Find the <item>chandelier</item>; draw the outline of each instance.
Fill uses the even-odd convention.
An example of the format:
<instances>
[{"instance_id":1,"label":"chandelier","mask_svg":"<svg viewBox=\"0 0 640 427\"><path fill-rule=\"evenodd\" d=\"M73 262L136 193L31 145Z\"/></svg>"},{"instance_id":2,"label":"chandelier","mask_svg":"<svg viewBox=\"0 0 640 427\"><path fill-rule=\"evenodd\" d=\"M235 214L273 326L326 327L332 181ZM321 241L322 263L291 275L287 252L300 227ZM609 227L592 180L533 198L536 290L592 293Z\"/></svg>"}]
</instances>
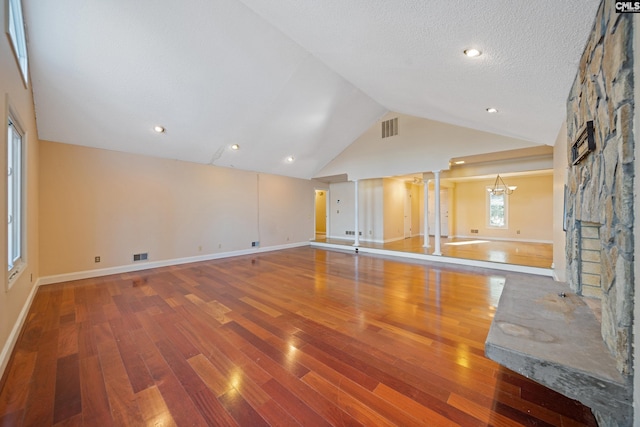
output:
<instances>
[{"instance_id":1,"label":"chandelier","mask_svg":"<svg viewBox=\"0 0 640 427\"><path fill-rule=\"evenodd\" d=\"M507 186L502 179L498 173L493 188L487 188L487 191L493 195L498 195L505 194L509 195L513 193L517 186Z\"/></svg>"}]
</instances>

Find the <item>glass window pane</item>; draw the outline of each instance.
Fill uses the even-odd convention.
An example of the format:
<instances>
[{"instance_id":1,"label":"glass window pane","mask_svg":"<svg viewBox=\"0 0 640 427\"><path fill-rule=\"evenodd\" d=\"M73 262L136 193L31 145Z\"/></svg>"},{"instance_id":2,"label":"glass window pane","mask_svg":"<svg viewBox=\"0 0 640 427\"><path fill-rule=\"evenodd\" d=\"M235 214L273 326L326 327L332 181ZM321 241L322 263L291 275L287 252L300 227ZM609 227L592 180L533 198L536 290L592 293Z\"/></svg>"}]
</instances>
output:
<instances>
[{"instance_id":1,"label":"glass window pane","mask_svg":"<svg viewBox=\"0 0 640 427\"><path fill-rule=\"evenodd\" d=\"M22 143L23 137L19 130L9 117L8 124L7 167L7 217L8 221L7 238L7 252L8 270L11 272L22 258Z\"/></svg>"},{"instance_id":2,"label":"glass window pane","mask_svg":"<svg viewBox=\"0 0 640 427\"><path fill-rule=\"evenodd\" d=\"M505 208L506 196L504 193L494 194L489 193L489 226L496 227L505 227L506 223L506 210Z\"/></svg>"},{"instance_id":3,"label":"glass window pane","mask_svg":"<svg viewBox=\"0 0 640 427\"><path fill-rule=\"evenodd\" d=\"M21 4L20 0L9 0L9 26L8 31L12 44L14 52L17 58L20 70L26 84L28 80L28 62L26 44L26 40L23 17Z\"/></svg>"}]
</instances>

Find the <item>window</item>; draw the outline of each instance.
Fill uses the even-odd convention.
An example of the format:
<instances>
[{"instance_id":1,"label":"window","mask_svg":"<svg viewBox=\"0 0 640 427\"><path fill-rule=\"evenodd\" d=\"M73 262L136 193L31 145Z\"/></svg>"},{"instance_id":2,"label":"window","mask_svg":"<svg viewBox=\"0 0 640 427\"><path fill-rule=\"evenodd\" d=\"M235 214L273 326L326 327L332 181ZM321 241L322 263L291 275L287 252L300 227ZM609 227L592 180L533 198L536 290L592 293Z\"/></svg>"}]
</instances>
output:
<instances>
[{"instance_id":1,"label":"window","mask_svg":"<svg viewBox=\"0 0 640 427\"><path fill-rule=\"evenodd\" d=\"M24 22L23 19L22 8L20 0L8 0L8 26L7 33L12 45L25 85L28 80L28 63Z\"/></svg>"},{"instance_id":2,"label":"window","mask_svg":"<svg viewBox=\"0 0 640 427\"><path fill-rule=\"evenodd\" d=\"M487 190L488 227L493 228L507 228L508 199L506 194L502 192L494 194ZM490 188L486 189L490 191Z\"/></svg>"},{"instance_id":3,"label":"window","mask_svg":"<svg viewBox=\"0 0 640 427\"><path fill-rule=\"evenodd\" d=\"M22 228L23 218L23 176L22 172L23 136L24 134L16 122L10 115L8 121L7 158L7 209L8 231L7 239L9 283L19 272L23 257L23 232Z\"/></svg>"}]
</instances>

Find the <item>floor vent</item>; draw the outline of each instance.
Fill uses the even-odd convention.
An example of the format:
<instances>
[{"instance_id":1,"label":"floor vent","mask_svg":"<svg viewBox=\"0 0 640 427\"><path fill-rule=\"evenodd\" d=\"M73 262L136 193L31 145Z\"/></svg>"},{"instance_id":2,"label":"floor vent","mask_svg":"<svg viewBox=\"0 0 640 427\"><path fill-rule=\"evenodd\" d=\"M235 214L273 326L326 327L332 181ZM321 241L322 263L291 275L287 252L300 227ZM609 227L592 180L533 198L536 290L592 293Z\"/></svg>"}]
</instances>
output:
<instances>
[{"instance_id":1,"label":"floor vent","mask_svg":"<svg viewBox=\"0 0 640 427\"><path fill-rule=\"evenodd\" d=\"M382 138L385 138L393 136L398 135L398 118L393 118L395 119L390 119L382 122L381 124L382 126L381 130L382 136Z\"/></svg>"},{"instance_id":2,"label":"floor vent","mask_svg":"<svg viewBox=\"0 0 640 427\"><path fill-rule=\"evenodd\" d=\"M138 254L134 254L133 257L133 261L143 261L148 259L148 253L140 253Z\"/></svg>"}]
</instances>

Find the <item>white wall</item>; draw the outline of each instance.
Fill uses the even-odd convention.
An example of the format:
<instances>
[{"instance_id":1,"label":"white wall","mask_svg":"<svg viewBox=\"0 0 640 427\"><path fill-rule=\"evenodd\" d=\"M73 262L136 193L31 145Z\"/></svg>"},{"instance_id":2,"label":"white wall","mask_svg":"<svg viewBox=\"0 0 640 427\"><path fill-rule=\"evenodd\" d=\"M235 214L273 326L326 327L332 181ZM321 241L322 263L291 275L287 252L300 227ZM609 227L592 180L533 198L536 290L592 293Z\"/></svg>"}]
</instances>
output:
<instances>
[{"instance_id":1,"label":"white wall","mask_svg":"<svg viewBox=\"0 0 640 427\"><path fill-rule=\"evenodd\" d=\"M364 133L318 173L317 177L348 174L350 180L357 180L387 176L394 176L448 169L450 158L536 146L537 144L522 140L470 129L435 121L392 112L387 114ZM381 139L380 122L398 116L399 134L390 138Z\"/></svg>"},{"instance_id":2,"label":"white wall","mask_svg":"<svg viewBox=\"0 0 640 427\"><path fill-rule=\"evenodd\" d=\"M383 219L383 190L382 179L371 179L358 181L359 207L359 225L362 241L382 242L384 238ZM355 206L354 202L355 190L354 182L331 183L329 192L330 214L328 237L333 238L353 240L354 236L346 234L346 231L354 231L355 223Z\"/></svg>"}]
</instances>

